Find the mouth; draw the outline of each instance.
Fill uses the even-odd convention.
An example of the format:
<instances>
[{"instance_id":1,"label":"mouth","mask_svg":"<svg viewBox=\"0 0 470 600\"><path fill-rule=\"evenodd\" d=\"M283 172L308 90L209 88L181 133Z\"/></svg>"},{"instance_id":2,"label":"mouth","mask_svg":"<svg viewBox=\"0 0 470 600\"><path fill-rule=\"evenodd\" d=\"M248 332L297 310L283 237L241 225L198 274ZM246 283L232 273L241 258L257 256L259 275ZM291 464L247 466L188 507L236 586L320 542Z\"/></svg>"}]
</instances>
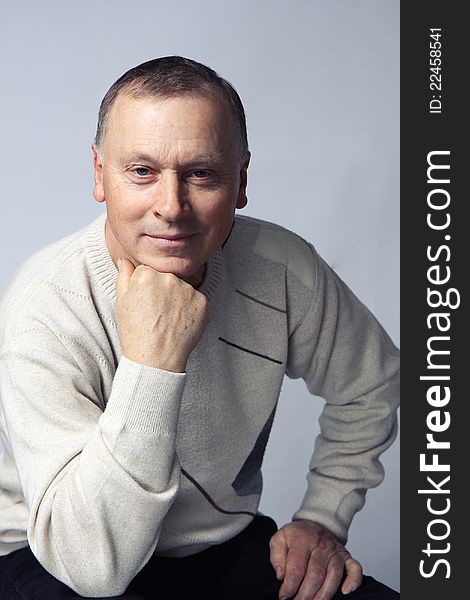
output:
<instances>
[{"instance_id":1,"label":"mouth","mask_svg":"<svg viewBox=\"0 0 470 600\"><path fill-rule=\"evenodd\" d=\"M145 234L145 238L146 237L152 242L156 244L167 246L182 246L186 244L192 240L197 234L195 233L187 233L165 234L161 234Z\"/></svg>"}]
</instances>

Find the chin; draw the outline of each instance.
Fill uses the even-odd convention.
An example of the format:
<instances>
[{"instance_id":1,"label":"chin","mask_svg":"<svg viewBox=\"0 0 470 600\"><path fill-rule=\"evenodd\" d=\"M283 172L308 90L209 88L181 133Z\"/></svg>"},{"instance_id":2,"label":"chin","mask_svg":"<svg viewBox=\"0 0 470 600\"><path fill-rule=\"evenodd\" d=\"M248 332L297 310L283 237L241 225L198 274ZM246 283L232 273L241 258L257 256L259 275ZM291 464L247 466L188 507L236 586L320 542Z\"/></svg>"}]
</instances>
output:
<instances>
[{"instance_id":1,"label":"chin","mask_svg":"<svg viewBox=\"0 0 470 600\"><path fill-rule=\"evenodd\" d=\"M186 280L190 279L196 276L201 267L203 263L196 262L180 257L167 257L163 258L147 257L143 257L138 263L148 266L161 273L171 273L181 279Z\"/></svg>"}]
</instances>

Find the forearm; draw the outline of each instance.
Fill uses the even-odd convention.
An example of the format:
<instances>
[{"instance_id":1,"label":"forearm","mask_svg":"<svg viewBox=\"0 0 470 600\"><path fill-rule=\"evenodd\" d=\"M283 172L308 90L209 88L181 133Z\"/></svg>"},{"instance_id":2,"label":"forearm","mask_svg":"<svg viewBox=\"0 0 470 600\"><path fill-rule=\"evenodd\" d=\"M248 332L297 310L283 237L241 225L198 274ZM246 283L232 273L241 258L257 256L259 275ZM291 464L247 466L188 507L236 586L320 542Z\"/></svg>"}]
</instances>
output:
<instances>
[{"instance_id":1,"label":"forearm","mask_svg":"<svg viewBox=\"0 0 470 600\"><path fill-rule=\"evenodd\" d=\"M371 313L326 264L313 252L316 279L305 314L290 336L288 374L294 377L303 377L311 393L326 399L326 404L320 419L321 432L316 442L308 476L308 489L301 508L293 517L313 520L325 525L344 542L353 515L363 506L366 490L382 482L383 470L378 458L396 436L396 412L399 402L399 353L389 337ZM300 289L308 299L305 287Z\"/></svg>"},{"instance_id":2,"label":"forearm","mask_svg":"<svg viewBox=\"0 0 470 600\"><path fill-rule=\"evenodd\" d=\"M57 396L68 392L66 385L61 392L55 384L56 415L37 415L42 407L35 403L29 404L33 391L22 394L19 380L14 386L15 402L9 400L25 413L29 410L34 424L29 430L10 415L12 444L22 484L30 510L28 537L32 549L44 567L83 596L119 595L146 562L157 544L161 523L177 494L180 474L175 452L176 429L185 376L138 365L122 358L114 379L113 388L106 409L101 415L95 405L81 396L74 399ZM29 365L29 382L38 385L42 375ZM44 401L54 381L49 378L47 391L43 390L41 396ZM74 415L68 414L66 409L69 404L75 407ZM69 375L68 381L72 382L84 374Z\"/></svg>"},{"instance_id":3,"label":"forearm","mask_svg":"<svg viewBox=\"0 0 470 600\"><path fill-rule=\"evenodd\" d=\"M391 445L397 434L396 406L398 397L398 376L396 375L382 385L382 390L375 390L374 398L363 398L357 406L353 404L342 407L327 405L320 419L322 432L317 439L307 478L308 487L300 509L294 514L294 519L304 518L321 523L333 532L342 542L346 541L349 527L354 516L363 506L367 489L377 486L383 481L384 471L378 457ZM367 408L368 400L372 404Z\"/></svg>"}]
</instances>

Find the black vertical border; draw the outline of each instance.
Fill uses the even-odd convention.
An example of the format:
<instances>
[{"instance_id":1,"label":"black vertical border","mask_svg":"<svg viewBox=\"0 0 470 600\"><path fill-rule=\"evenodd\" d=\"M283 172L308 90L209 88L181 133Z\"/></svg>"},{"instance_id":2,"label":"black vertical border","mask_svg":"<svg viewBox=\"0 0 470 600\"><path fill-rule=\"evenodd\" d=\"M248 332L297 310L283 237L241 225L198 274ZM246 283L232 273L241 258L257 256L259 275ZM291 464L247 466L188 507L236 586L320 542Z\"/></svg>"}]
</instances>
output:
<instances>
[{"instance_id":1,"label":"black vertical border","mask_svg":"<svg viewBox=\"0 0 470 600\"><path fill-rule=\"evenodd\" d=\"M401 452L401 595L406 600L443 600L470 596L467 579L470 530L470 460L470 428L469 411L470 399L465 379L470 370L468 296L468 279L470 275L470 195L466 187L466 172L470 172L467 147L470 129L465 91L468 86L470 29L463 14L465 4L454 1L417 0L401 3L401 46L400 57L401 79L401 298L402 399L401 418L402 447ZM450 464L450 472L420 472L419 454L427 452L429 462L434 451L426 449L427 417L434 408L428 403L426 393L429 387L440 384L450 386L451 397L448 404L440 409L443 419L445 410L450 413L451 423L447 430L435 435L435 439L450 442L450 450L439 450L439 462ZM426 320L430 312L449 312L451 324L448 332L449 342L439 342L442 349L450 349L450 355L440 355L440 363L449 365L450 382L421 381L419 376L431 374L427 367L428 341L430 336L439 334L435 326L429 330ZM433 212L428 206L428 194L432 187L447 189L451 199L449 207L434 216L443 219L447 211L452 219L447 230L433 231L426 222L428 212ZM441 28L442 90L430 90L430 28ZM427 182L428 152L449 149L450 155L435 161L450 164L450 183L437 186ZM445 290L454 287L460 294L459 308L430 308L427 299L427 287ZM429 267L438 264L443 271L448 265L451 274L449 282L438 286L429 284L427 273ZM447 520L450 534L440 541L431 539L427 532L432 520L441 518ZM440 489L449 489L449 494L419 494L417 490L434 488L426 481L429 475L439 485L449 474L451 479ZM429 114L429 104L432 96L441 94L442 114ZM446 261L447 251L443 250L434 263L426 257L427 247L431 247L433 256L441 245L449 246L450 258ZM448 512L439 516L430 514L426 504L429 497L433 508L438 510L447 507L447 497L451 504ZM436 523L430 527L434 536L444 536L448 528L443 524ZM423 571L434 575L426 578L420 574L420 563L423 559ZM432 552L429 556L423 552L429 542ZM439 559L447 560L450 568L444 563L436 564ZM431 373L444 375L443 369Z\"/></svg>"}]
</instances>

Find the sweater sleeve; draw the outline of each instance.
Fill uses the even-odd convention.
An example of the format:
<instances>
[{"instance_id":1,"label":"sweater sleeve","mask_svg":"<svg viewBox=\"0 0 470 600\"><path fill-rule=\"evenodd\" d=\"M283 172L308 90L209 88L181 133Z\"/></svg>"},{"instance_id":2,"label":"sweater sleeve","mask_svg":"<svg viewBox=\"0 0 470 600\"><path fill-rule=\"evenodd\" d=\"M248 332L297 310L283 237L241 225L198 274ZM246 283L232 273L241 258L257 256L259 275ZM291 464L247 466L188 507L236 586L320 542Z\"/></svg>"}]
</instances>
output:
<instances>
[{"instance_id":1,"label":"sweater sleeve","mask_svg":"<svg viewBox=\"0 0 470 600\"><path fill-rule=\"evenodd\" d=\"M290 303L296 307L298 318L290 323L287 375L293 378L303 377L310 392L326 400L320 419L320 433L316 440L307 480L307 490L301 506L295 514L294 519L306 518L327 526L344 543L353 516L364 504L366 490L379 484L383 480L384 472L378 456L392 444L397 432L396 412L399 402L399 352L376 319L326 263L311 248L311 272L315 275L311 290L297 280L290 292ZM304 298L301 317L298 298Z\"/></svg>"},{"instance_id":2,"label":"sweater sleeve","mask_svg":"<svg viewBox=\"0 0 470 600\"><path fill-rule=\"evenodd\" d=\"M27 535L31 550L48 571L84 597L119 596L148 560L156 547L162 522L178 491L180 475L175 446L179 411L186 374L172 373L135 363L123 357L119 362L105 409L99 392L100 381L85 374L62 344L50 334L41 334L41 343L34 346L18 339L4 346L1 357L1 395L8 439L11 445L24 495L30 511Z\"/></svg>"}]
</instances>

